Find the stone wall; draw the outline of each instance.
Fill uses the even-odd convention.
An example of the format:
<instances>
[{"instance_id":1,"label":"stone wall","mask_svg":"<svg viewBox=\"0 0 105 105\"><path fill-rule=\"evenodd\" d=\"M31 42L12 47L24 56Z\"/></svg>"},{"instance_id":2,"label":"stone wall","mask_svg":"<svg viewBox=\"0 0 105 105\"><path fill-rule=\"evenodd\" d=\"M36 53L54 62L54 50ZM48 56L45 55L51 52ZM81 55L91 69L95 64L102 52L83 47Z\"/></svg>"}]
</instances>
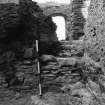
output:
<instances>
[{"instance_id":1,"label":"stone wall","mask_svg":"<svg viewBox=\"0 0 105 105\"><path fill-rule=\"evenodd\" d=\"M31 64L33 59L35 61L37 55L36 51L35 40L38 39L39 41L39 48L40 54L50 52L50 55L54 50L56 53L56 45L55 43L55 48L53 44L57 41L55 33L56 25L52 22L51 18L48 17L43 14L43 12L36 2L32 2L31 0L20 0L20 2L19 4L13 3L8 3L0 4L0 85L7 83L10 85L22 83L22 81L19 81L18 75L19 75L22 73L22 69L21 68L18 74L18 69L20 68L20 63L24 65L24 61L25 62L29 61ZM2 76L6 79L1 80ZM25 78L29 79L26 74L25 77ZM50 49L52 48L53 45L54 49Z\"/></svg>"},{"instance_id":2,"label":"stone wall","mask_svg":"<svg viewBox=\"0 0 105 105\"><path fill-rule=\"evenodd\" d=\"M104 0L91 0L90 6L88 12L89 10L89 13L86 21L85 30L84 28L85 34L85 41L84 39L85 43L86 53L88 53L89 57L90 57L95 61L101 63L105 68L105 11Z\"/></svg>"},{"instance_id":3,"label":"stone wall","mask_svg":"<svg viewBox=\"0 0 105 105\"><path fill-rule=\"evenodd\" d=\"M72 3L72 23L70 32L73 34L71 35L74 40L78 40L80 37L84 35L84 29L83 31L84 27L85 19L82 13L82 7L83 9L84 1L82 0L73 0Z\"/></svg>"}]
</instances>

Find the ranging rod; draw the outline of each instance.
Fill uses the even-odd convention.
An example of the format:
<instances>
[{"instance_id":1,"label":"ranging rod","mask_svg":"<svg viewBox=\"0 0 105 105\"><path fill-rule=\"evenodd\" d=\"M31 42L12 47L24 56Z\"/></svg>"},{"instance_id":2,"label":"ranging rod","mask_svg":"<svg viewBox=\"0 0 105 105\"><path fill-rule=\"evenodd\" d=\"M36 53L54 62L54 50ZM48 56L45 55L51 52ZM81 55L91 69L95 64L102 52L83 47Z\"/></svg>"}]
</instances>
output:
<instances>
[{"instance_id":1,"label":"ranging rod","mask_svg":"<svg viewBox=\"0 0 105 105\"><path fill-rule=\"evenodd\" d=\"M39 51L38 40L36 40L36 45L37 57L37 66L39 77L39 85L38 83L39 87L39 95L42 96L42 91L41 80L41 76L40 78L41 74L40 68L39 57L38 59L39 56L38 55Z\"/></svg>"}]
</instances>

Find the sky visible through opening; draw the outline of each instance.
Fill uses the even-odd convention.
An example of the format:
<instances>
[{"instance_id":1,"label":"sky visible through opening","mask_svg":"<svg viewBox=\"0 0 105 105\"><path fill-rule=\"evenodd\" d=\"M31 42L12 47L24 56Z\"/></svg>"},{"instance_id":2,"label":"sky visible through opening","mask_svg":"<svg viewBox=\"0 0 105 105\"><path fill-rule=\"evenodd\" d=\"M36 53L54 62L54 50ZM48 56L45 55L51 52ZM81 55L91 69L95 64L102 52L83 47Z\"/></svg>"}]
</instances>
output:
<instances>
[{"instance_id":1,"label":"sky visible through opening","mask_svg":"<svg viewBox=\"0 0 105 105\"><path fill-rule=\"evenodd\" d=\"M65 31L66 33L65 28L66 28L65 25L65 21L64 17L60 16L54 16L56 17L52 17L53 22L57 25L57 28L56 33L59 41L60 40L65 40L66 39L66 35Z\"/></svg>"}]
</instances>

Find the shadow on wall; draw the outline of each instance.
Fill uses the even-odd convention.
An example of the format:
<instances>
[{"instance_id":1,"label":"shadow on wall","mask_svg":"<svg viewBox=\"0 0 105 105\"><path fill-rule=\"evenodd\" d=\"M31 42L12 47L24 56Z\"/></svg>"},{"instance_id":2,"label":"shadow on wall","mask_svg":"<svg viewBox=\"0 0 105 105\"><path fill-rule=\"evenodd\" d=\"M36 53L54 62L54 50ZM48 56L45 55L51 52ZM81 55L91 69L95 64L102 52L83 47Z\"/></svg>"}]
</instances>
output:
<instances>
[{"instance_id":1,"label":"shadow on wall","mask_svg":"<svg viewBox=\"0 0 105 105\"><path fill-rule=\"evenodd\" d=\"M40 44L39 49L40 54L47 54L54 55L58 54L60 50L59 51L60 46L60 42L58 40L56 33L57 26L56 25L52 20L51 16L49 16L45 18L44 21L40 22L38 26L39 41L39 46Z\"/></svg>"},{"instance_id":2,"label":"shadow on wall","mask_svg":"<svg viewBox=\"0 0 105 105\"><path fill-rule=\"evenodd\" d=\"M48 39L48 44L45 40L45 43L47 44L40 43L43 45L38 47L40 47L40 53L42 50L42 54L45 53L51 54L54 52L55 54L57 50L58 52L58 48L54 48L58 45L52 42L56 41L52 39L56 38L55 39L57 38L55 37L52 38L53 34L54 35L56 28L55 24L51 21L53 20L48 17L44 16L43 12L38 5L30 0L21 0L20 4L18 5L11 3L4 4L0 4L0 71L5 79L6 83L7 83L8 87L13 86L22 85L24 81L24 77L21 81L21 79L22 78L18 77L17 72L18 67L15 66L20 62L23 63L25 59L29 60L28 59L32 60L33 58L34 60L36 59L32 57L34 56L35 58L37 55L38 54L29 54L32 53L32 49L34 49L33 44L35 44L35 39L38 39L39 35L40 37L39 41L40 40ZM43 37L43 33L48 36L44 36L44 39ZM42 19L47 18L45 21ZM1 80L0 82L0 87L1 85ZM28 53L29 51L30 49L30 53ZM49 47L46 49L44 48ZM51 44L49 44L50 41ZM34 12L34 16L33 14ZM58 44L59 46L59 43ZM45 51L47 52L44 52Z\"/></svg>"}]
</instances>

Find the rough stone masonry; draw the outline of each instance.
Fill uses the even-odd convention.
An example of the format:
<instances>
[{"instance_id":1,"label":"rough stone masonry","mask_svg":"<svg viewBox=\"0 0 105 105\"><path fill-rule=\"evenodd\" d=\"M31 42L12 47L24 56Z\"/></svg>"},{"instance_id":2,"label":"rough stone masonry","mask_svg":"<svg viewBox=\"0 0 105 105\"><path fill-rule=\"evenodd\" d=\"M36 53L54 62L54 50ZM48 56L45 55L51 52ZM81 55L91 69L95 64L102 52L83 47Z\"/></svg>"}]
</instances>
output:
<instances>
[{"instance_id":1,"label":"rough stone masonry","mask_svg":"<svg viewBox=\"0 0 105 105\"><path fill-rule=\"evenodd\" d=\"M85 40L84 38L85 44L86 53L90 56L88 57L90 57L95 61L100 63L101 64L105 67L105 4L104 0L91 0L90 6L88 12L89 12L86 22L84 30L85 34Z\"/></svg>"}]
</instances>

